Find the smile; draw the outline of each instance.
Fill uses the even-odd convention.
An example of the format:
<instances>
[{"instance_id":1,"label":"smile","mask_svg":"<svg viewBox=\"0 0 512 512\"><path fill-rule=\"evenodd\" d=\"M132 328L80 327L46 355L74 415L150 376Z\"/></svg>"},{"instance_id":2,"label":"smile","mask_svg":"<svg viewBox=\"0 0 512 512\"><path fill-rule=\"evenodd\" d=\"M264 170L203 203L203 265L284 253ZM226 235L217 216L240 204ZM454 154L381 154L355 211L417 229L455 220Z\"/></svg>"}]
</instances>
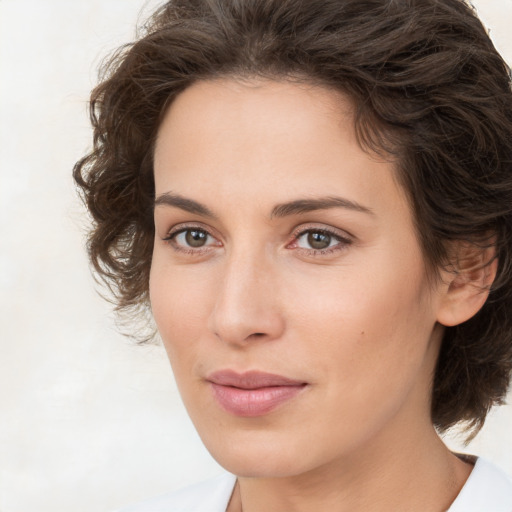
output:
<instances>
[{"instance_id":1,"label":"smile","mask_svg":"<svg viewBox=\"0 0 512 512\"><path fill-rule=\"evenodd\" d=\"M254 371L239 374L231 370L224 370L212 374L208 377L214 397L221 407L228 412L237 416L246 417L253 417L265 415L296 396L306 387L307 383L290 379L277 375Z\"/></svg>"}]
</instances>

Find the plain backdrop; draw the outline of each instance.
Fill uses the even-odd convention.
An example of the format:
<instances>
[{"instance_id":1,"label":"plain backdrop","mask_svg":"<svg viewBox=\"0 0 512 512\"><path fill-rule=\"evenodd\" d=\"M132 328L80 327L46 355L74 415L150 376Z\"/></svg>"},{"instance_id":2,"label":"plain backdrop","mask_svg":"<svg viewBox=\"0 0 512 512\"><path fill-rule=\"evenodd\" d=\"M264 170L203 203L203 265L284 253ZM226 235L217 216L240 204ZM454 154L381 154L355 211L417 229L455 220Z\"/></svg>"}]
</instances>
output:
<instances>
[{"instance_id":1,"label":"plain backdrop","mask_svg":"<svg viewBox=\"0 0 512 512\"><path fill-rule=\"evenodd\" d=\"M0 455L0 512L102 512L218 473L220 469L201 444L181 404L162 346L137 347L117 333L110 307L96 295L84 251L85 215L70 178L74 162L91 146L91 136L86 107L88 93L96 81L97 68L106 53L134 37L136 21L143 19L160 2L135 0L0 0ZM493 412L481 434L464 450L490 458L512 474L512 405ZM512 60L512 0L479 0L474 2L498 47L510 64ZM456 438L448 441L454 448L461 449Z\"/></svg>"}]
</instances>

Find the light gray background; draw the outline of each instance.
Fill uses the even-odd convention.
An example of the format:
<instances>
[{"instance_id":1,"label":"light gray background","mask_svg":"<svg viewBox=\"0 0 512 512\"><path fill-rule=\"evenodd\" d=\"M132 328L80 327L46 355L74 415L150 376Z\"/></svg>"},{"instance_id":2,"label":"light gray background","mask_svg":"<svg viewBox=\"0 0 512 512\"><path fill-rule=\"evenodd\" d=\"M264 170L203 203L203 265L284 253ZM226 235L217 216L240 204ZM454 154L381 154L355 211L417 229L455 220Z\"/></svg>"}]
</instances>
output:
<instances>
[{"instance_id":1,"label":"light gray background","mask_svg":"<svg viewBox=\"0 0 512 512\"><path fill-rule=\"evenodd\" d=\"M160 2L133 0L0 0L0 439L0 512L101 512L217 473L220 469L204 450L179 400L166 357L161 346L135 347L116 333L110 307L96 296L83 248L83 236L86 223L82 207L76 197L70 176L73 164L90 145L90 131L86 110L87 94L96 81L96 69L107 51L132 38L141 10L147 14ZM512 474L512 405L493 412L484 430L466 450L491 458ZM512 0L479 0L474 2L503 55L512 63Z\"/></svg>"}]
</instances>

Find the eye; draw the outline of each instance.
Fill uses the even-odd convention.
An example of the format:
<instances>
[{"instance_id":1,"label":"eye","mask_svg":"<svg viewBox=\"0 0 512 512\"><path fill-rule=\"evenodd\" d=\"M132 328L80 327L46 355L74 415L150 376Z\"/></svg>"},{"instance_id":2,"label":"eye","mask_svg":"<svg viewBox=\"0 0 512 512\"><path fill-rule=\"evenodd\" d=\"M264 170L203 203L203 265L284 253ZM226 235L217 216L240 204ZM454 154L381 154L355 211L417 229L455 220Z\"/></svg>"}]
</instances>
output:
<instances>
[{"instance_id":1,"label":"eye","mask_svg":"<svg viewBox=\"0 0 512 512\"><path fill-rule=\"evenodd\" d=\"M220 243L209 233L204 229L196 227L185 228L177 229L169 234L170 235L163 240L170 242L175 249L189 252L196 250L206 249L211 246L220 245Z\"/></svg>"},{"instance_id":2,"label":"eye","mask_svg":"<svg viewBox=\"0 0 512 512\"><path fill-rule=\"evenodd\" d=\"M205 231L196 229L188 229L175 235L174 240L178 243L182 245L186 245L190 247L195 248L203 247L207 243L209 235Z\"/></svg>"},{"instance_id":3,"label":"eye","mask_svg":"<svg viewBox=\"0 0 512 512\"><path fill-rule=\"evenodd\" d=\"M304 233L297 238L297 246L303 248L307 249L311 248L317 250L322 250L330 247L334 244L335 245L339 240L337 239L329 233L324 231L309 231Z\"/></svg>"},{"instance_id":4,"label":"eye","mask_svg":"<svg viewBox=\"0 0 512 512\"><path fill-rule=\"evenodd\" d=\"M352 242L351 238L342 235L328 229L312 228L307 229L302 229L297 232L294 239L288 248L295 249L310 255L325 255L335 251L346 249Z\"/></svg>"}]
</instances>

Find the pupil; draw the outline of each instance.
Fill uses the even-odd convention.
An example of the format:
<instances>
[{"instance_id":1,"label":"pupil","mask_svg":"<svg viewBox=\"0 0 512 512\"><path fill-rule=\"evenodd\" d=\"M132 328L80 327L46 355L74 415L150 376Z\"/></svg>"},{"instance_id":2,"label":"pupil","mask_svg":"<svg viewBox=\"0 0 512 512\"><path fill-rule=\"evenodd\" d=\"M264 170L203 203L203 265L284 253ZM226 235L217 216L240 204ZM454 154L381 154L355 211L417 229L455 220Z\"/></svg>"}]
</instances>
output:
<instances>
[{"instance_id":1,"label":"pupil","mask_svg":"<svg viewBox=\"0 0 512 512\"><path fill-rule=\"evenodd\" d=\"M187 244L192 247L202 247L205 243L207 238L207 234L205 232L196 230L188 230L185 236Z\"/></svg>"},{"instance_id":2,"label":"pupil","mask_svg":"<svg viewBox=\"0 0 512 512\"><path fill-rule=\"evenodd\" d=\"M329 247L331 240L331 236L327 234L319 232L312 232L308 234L308 242L311 247L315 249L323 249Z\"/></svg>"}]
</instances>

